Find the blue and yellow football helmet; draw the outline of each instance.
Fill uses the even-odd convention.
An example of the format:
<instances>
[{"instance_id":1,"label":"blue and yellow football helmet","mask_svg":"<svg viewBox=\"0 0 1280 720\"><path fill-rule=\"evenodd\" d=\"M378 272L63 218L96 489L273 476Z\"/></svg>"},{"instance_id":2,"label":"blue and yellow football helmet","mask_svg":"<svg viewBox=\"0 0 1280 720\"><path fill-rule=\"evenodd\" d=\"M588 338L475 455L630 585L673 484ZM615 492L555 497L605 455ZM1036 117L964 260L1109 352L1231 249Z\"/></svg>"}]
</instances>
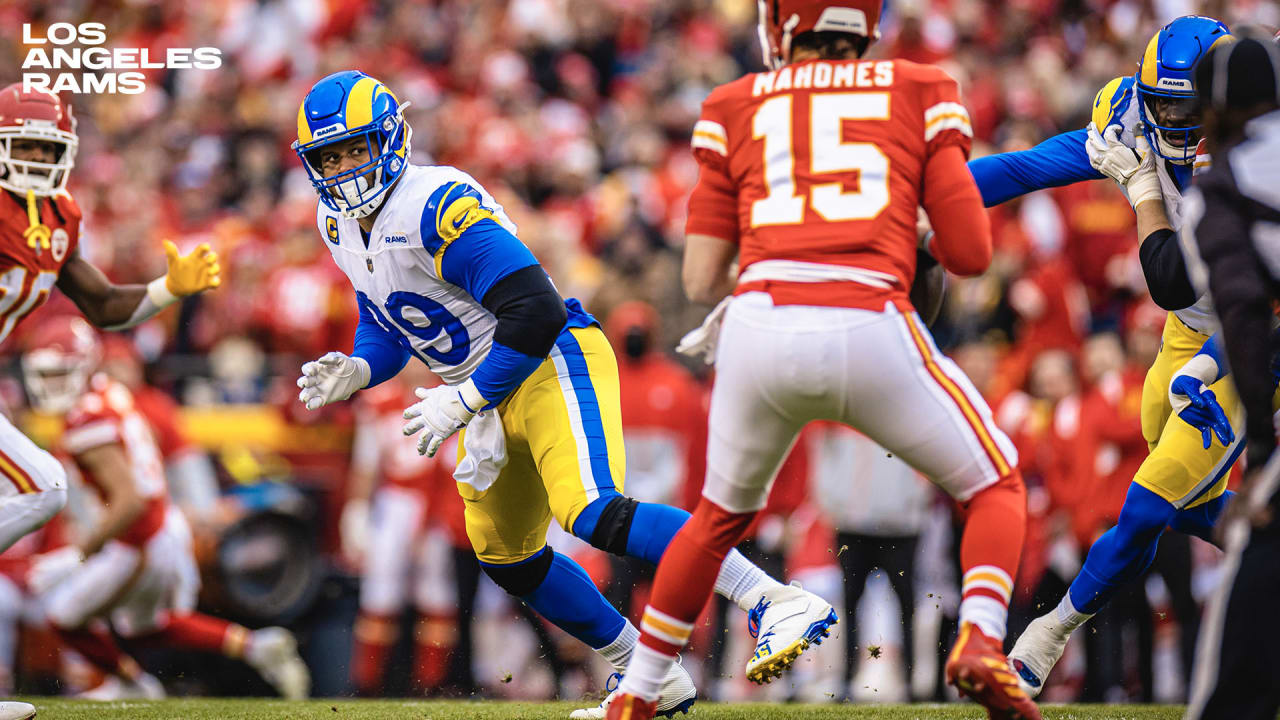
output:
<instances>
[{"instance_id":1,"label":"blue and yellow football helmet","mask_svg":"<svg viewBox=\"0 0 1280 720\"><path fill-rule=\"evenodd\" d=\"M1216 19L1201 16L1184 16L1176 19L1163 27L1151 38L1139 63L1135 86L1144 135L1159 157L1181 164L1192 164L1201 134L1201 113L1193 82L1195 64L1215 44L1231 37L1228 27Z\"/></svg>"},{"instance_id":2,"label":"blue and yellow football helmet","mask_svg":"<svg viewBox=\"0 0 1280 720\"><path fill-rule=\"evenodd\" d=\"M317 82L305 97L298 111L298 138L293 146L325 206L350 218L366 217L379 206L386 193L407 167L410 149L411 128L404 122L403 111L410 103L401 103L386 85L362 72L351 70L332 74ZM341 172L339 148L361 161L356 167ZM344 145L354 139L364 140L362 148L358 143Z\"/></svg>"}]
</instances>

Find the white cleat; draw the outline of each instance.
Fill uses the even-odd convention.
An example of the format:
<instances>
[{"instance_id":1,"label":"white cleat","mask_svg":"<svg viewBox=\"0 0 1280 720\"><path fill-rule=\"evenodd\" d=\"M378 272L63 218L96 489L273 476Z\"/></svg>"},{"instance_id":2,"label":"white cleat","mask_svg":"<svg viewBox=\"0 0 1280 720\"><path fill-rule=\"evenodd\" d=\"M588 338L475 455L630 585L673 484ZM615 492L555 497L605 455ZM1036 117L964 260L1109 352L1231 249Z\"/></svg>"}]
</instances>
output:
<instances>
[{"instance_id":1,"label":"white cleat","mask_svg":"<svg viewBox=\"0 0 1280 720\"><path fill-rule=\"evenodd\" d=\"M0 720L30 720L36 716L36 707L28 703L13 701L0 701Z\"/></svg>"},{"instance_id":2,"label":"white cleat","mask_svg":"<svg viewBox=\"0 0 1280 720\"><path fill-rule=\"evenodd\" d=\"M291 700L300 700L309 697L310 683L309 670L298 654L295 637L290 631L279 627L270 627L254 631L248 645L244 658L283 698Z\"/></svg>"},{"instance_id":3,"label":"white cleat","mask_svg":"<svg viewBox=\"0 0 1280 720\"><path fill-rule=\"evenodd\" d=\"M1056 610L1047 614L1034 619L1018 639L1008 657L1012 668L1018 677L1020 687L1032 698L1039 695L1049 674L1063 654L1071 633L1057 622Z\"/></svg>"},{"instance_id":4,"label":"white cleat","mask_svg":"<svg viewBox=\"0 0 1280 720\"><path fill-rule=\"evenodd\" d=\"M755 653L746 666L747 679L754 683L765 684L782 675L807 648L820 644L830 633L830 627L838 623L838 618L832 606L816 594L804 590L796 581L790 585L773 587L765 591L754 608L748 613L748 630L757 640Z\"/></svg>"},{"instance_id":5,"label":"white cleat","mask_svg":"<svg viewBox=\"0 0 1280 720\"><path fill-rule=\"evenodd\" d=\"M656 716L670 719L677 713L687 714L696 699L696 689L690 676L677 659L664 677L656 707ZM610 704L617 695L622 673L613 673L605 685L610 691L598 707L574 710L570 715L570 720L603 720L606 716Z\"/></svg>"},{"instance_id":6,"label":"white cleat","mask_svg":"<svg viewBox=\"0 0 1280 720\"><path fill-rule=\"evenodd\" d=\"M166 698L166 693L160 681L152 675L143 672L137 679L132 681L124 680L116 676L109 676L99 685L75 696L80 699L95 701L113 701L137 699L150 700L158 700Z\"/></svg>"}]
</instances>

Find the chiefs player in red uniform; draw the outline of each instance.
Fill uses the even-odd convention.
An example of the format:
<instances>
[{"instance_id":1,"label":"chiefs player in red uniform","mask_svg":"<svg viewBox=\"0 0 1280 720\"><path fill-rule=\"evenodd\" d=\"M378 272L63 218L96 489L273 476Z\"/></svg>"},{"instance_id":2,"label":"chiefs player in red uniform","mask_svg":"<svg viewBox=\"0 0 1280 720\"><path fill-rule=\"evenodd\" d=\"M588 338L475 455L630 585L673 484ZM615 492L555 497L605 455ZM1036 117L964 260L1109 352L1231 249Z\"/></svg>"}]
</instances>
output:
<instances>
[{"instance_id":1,"label":"chiefs player in red uniform","mask_svg":"<svg viewBox=\"0 0 1280 720\"><path fill-rule=\"evenodd\" d=\"M692 300L711 303L732 294L684 345L705 348L717 335L717 373L710 408L707 477L700 503L660 563L640 639L608 716L614 720L651 719L661 678L689 636L722 560L764 504L777 468L803 425L814 419L834 420L853 426L927 476L960 502L968 518L959 554L963 568L960 632L945 669L949 682L987 708L990 718L1040 720L1040 712L1018 685L1002 651L1009 599L1025 532L1025 492L1012 444L994 424L988 407L959 368L939 352L909 300L917 259L917 207L923 205L936 231L926 247L947 270L964 276L984 272L991 259L990 229L977 189L965 163L972 133L956 82L936 67L900 60L859 60L877 34L880 0L761 0L761 38L769 71L752 74L714 90L706 100L692 140L701 175L690 200L683 278ZM816 629L787 648L772 648L763 636L757 646L755 672L779 675L817 636ZM740 268L736 277L729 272L736 254Z\"/></svg>"},{"instance_id":2,"label":"chiefs player in red uniform","mask_svg":"<svg viewBox=\"0 0 1280 720\"><path fill-rule=\"evenodd\" d=\"M165 243L168 273L146 285L114 285L78 252L81 212L65 188L78 144L71 107L48 92L24 90L19 82L0 90L0 341L5 340L17 324L46 300L54 286L70 297L93 325L114 329L127 328L144 321L178 299L220 285L218 257L206 244L181 257L173 243ZM0 417L0 551L50 519L66 502L66 478L59 463L27 438L8 421Z\"/></svg>"},{"instance_id":3,"label":"chiefs player in red uniform","mask_svg":"<svg viewBox=\"0 0 1280 720\"><path fill-rule=\"evenodd\" d=\"M82 696L88 699L113 700L132 697L163 697L163 687L117 647L104 622L116 633L139 643L220 653L249 663L284 696L295 700L308 695L309 673L297 654L293 634L279 627L254 630L194 611L199 582L188 521L168 499L161 455L151 430L125 386L96 371L102 349L94 331L81 317L61 316L41 324L31 337L31 348L23 357L23 375L29 391L40 410L66 418L60 448L73 459L88 488L102 501L102 511L96 523L70 545L34 557L27 582L41 598L46 620L63 640L108 676L106 682Z\"/></svg>"},{"instance_id":4,"label":"chiefs player in red uniform","mask_svg":"<svg viewBox=\"0 0 1280 720\"><path fill-rule=\"evenodd\" d=\"M464 593L456 564L474 556L465 530L464 505L453 478L457 455L456 438L450 438L433 458L420 455L412 443L403 443L403 398L417 386L430 387L438 382L422 364L413 364L400 375L362 395L358 401L351 473L340 524L344 555L361 566L360 609L354 630L351 678L358 695L380 695L392 651L399 636L401 614L411 598L417 614L413 674L415 689L426 693L439 689L448 674L450 659L461 638L470 636L459 624L460 610L464 622L470 622L471 608L460 608ZM462 657L471 657L467 646Z\"/></svg>"}]
</instances>

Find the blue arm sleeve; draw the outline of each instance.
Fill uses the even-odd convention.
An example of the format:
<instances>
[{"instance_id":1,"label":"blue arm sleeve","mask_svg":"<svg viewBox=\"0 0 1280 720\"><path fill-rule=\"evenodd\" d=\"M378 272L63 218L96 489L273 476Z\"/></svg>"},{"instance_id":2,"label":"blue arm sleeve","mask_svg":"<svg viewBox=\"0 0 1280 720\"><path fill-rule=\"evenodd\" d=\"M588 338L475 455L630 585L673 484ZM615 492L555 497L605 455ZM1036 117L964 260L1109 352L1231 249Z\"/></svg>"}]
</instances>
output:
<instances>
[{"instance_id":1,"label":"blue arm sleeve","mask_svg":"<svg viewBox=\"0 0 1280 720\"><path fill-rule=\"evenodd\" d=\"M470 377L480 394L490 402L486 408L472 408L477 411L494 406L513 391L536 370L543 360L523 353L494 340L489 353Z\"/></svg>"},{"instance_id":2,"label":"blue arm sleeve","mask_svg":"<svg viewBox=\"0 0 1280 720\"><path fill-rule=\"evenodd\" d=\"M1211 336L1203 345L1196 355L1206 355L1213 359L1219 369L1218 375L1214 378L1213 383L1228 374L1228 370L1227 363L1223 355L1220 337L1220 332Z\"/></svg>"},{"instance_id":3,"label":"blue arm sleeve","mask_svg":"<svg viewBox=\"0 0 1280 720\"><path fill-rule=\"evenodd\" d=\"M464 289L482 303L491 288L512 273L538 264L532 253L515 236L494 220L483 219L467 228L457 239L443 250L441 268L443 279ZM490 407L503 399L533 373L545 358L532 356L504 344L495 337L488 355L470 376L483 397L490 401ZM499 324L504 322L500 308L485 306L499 317ZM563 304L557 295L556 302ZM552 335L560 329L555 327Z\"/></svg>"},{"instance_id":4,"label":"blue arm sleeve","mask_svg":"<svg viewBox=\"0 0 1280 720\"><path fill-rule=\"evenodd\" d=\"M508 230L493 219L483 219L467 228L455 241L442 249L441 271L443 279L464 289L477 300L483 302L486 293L499 281L513 272L539 263L530 250Z\"/></svg>"},{"instance_id":5,"label":"blue arm sleeve","mask_svg":"<svg viewBox=\"0 0 1280 720\"><path fill-rule=\"evenodd\" d=\"M406 364L411 354L402 344L399 336L385 328L376 318L371 304L362 293L357 293L359 304L359 321L355 334L352 356L364 359L370 366L370 381L366 387L373 387L395 376Z\"/></svg>"},{"instance_id":6,"label":"blue arm sleeve","mask_svg":"<svg viewBox=\"0 0 1280 720\"><path fill-rule=\"evenodd\" d=\"M1085 147L1087 130L1082 129L1057 135L1028 150L987 156L970 161L968 165L982 196L984 205L988 207L1000 204L1018 196L1037 190L1065 185L1085 180L1101 179L1105 177L1091 166Z\"/></svg>"}]
</instances>

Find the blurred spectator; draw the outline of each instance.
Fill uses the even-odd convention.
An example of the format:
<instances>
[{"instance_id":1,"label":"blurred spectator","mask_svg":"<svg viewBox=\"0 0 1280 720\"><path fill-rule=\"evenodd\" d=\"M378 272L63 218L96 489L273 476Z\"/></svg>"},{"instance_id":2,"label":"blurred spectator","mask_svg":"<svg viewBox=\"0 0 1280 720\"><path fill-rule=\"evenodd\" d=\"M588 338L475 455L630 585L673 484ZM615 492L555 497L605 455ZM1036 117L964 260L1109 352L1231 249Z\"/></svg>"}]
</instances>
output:
<instances>
[{"instance_id":1,"label":"blurred spectator","mask_svg":"<svg viewBox=\"0 0 1280 720\"><path fill-rule=\"evenodd\" d=\"M870 574L877 569L883 573L897 598L902 630L901 648L904 686L911 687L914 654L915 564L917 542L934 493L929 482L874 441L841 424L823 423L813 434L811 442L815 489L822 500L819 508L836 531L837 557L844 574L844 616L855 628L859 603ZM862 657L876 658L877 652L862 652L860 642L860 634L854 630L846 630L846 664L843 689L847 696Z\"/></svg>"}]
</instances>

